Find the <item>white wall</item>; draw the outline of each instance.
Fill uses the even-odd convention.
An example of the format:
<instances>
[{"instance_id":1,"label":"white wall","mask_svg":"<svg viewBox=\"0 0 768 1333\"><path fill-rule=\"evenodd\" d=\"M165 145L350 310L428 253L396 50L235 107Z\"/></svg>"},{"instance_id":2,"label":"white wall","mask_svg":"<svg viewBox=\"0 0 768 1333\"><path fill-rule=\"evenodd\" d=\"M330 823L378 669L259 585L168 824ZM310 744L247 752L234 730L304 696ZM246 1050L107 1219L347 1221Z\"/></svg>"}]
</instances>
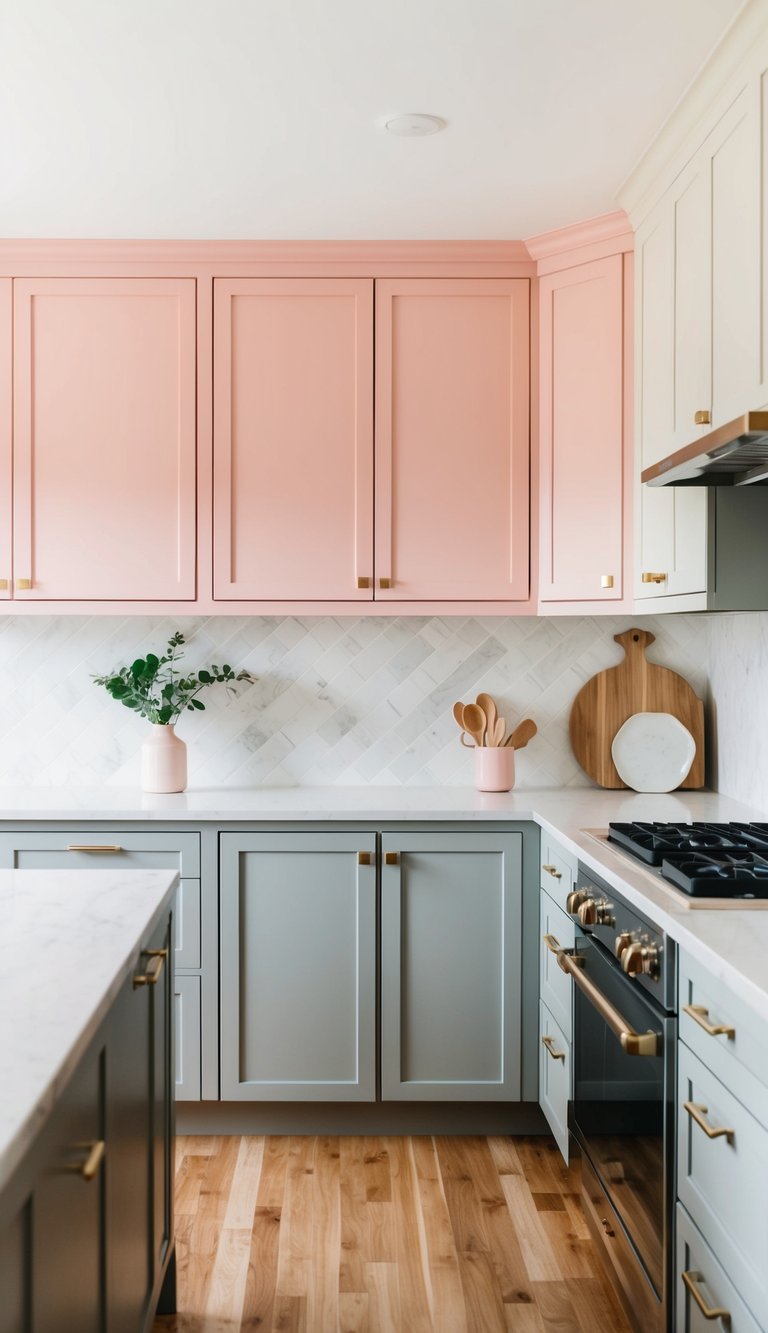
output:
<instances>
[{"instance_id":1,"label":"white wall","mask_svg":"<svg viewBox=\"0 0 768 1333\"><path fill-rule=\"evenodd\" d=\"M707 712L709 720L712 784L726 794L763 810L768 820L768 612L709 616L709 690Z\"/></svg>"},{"instance_id":2,"label":"white wall","mask_svg":"<svg viewBox=\"0 0 768 1333\"><path fill-rule=\"evenodd\" d=\"M162 647L176 627L187 635L189 667L215 662L247 667L260 679L233 701L220 686L208 692L206 713L185 714L178 731L190 744L190 783L197 786L336 784L469 785L472 780L472 753L461 748L450 708L456 699L470 700L482 689L494 694L511 724L531 715L540 732L518 759L518 787L546 787L589 783L571 754L566 727L572 699L583 683L597 671L622 659L613 635L631 626L632 618L234 618L161 620L141 617L0 617L0 786L22 784L128 785L138 781L138 755L146 724L92 683L90 677ZM651 657L683 673L701 694L706 690L709 618L691 615L642 619L657 636Z\"/></svg>"}]
</instances>

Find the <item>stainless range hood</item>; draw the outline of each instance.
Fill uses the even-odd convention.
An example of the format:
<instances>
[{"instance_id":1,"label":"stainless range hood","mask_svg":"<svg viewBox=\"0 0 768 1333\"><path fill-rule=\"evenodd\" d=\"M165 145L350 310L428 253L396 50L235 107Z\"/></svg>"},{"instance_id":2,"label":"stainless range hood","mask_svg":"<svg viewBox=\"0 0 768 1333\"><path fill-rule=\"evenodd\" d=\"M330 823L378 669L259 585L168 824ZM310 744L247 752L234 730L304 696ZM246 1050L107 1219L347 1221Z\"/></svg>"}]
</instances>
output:
<instances>
[{"instance_id":1,"label":"stainless range hood","mask_svg":"<svg viewBox=\"0 0 768 1333\"><path fill-rule=\"evenodd\" d=\"M642 482L655 486L748 486L768 483L768 410L748 413L712 431L644 470L641 475Z\"/></svg>"}]
</instances>

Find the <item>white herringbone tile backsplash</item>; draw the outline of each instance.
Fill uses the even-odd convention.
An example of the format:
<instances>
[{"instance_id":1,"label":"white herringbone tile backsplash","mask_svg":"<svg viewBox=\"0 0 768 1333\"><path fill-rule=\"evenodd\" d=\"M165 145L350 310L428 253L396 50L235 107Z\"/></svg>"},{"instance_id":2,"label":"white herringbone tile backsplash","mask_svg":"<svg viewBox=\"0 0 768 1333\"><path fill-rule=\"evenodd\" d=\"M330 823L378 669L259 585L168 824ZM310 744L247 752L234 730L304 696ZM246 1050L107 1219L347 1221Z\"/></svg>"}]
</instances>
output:
<instances>
[{"instance_id":1,"label":"white herringbone tile backsplash","mask_svg":"<svg viewBox=\"0 0 768 1333\"><path fill-rule=\"evenodd\" d=\"M0 785L136 785L145 724L93 684L90 677L162 648L177 627L188 637L185 664L192 668L213 661L248 668L259 680L232 699L220 685L207 692L205 713L185 714L177 730L189 744L190 784L197 787L327 785L471 785L472 753L462 748L450 710L455 699L471 700L481 689L493 694L510 725L530 715L540 732L517 759L517 787L590 785L571 754L567 726L572 697L592 674L622 659L613 635L634 623L631 617L507 618L454 617L438 618L278 618L6 617L0 623ZM682 614L641 620L658 636L650 657L686 675L699 694L706 694L709 617Z\"/></svg>"}]
</instances>

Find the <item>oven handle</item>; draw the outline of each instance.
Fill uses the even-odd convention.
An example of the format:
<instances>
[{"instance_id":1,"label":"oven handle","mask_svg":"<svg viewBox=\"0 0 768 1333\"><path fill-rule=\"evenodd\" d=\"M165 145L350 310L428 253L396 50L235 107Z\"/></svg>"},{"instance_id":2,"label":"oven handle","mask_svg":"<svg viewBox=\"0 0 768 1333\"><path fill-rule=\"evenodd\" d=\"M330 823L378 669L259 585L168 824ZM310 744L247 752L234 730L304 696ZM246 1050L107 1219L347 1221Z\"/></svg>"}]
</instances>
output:
<instances>
[{"instance_id":1,"label":"oven handle","mask_svg":"<svg viewBox=\"0 0 768 1333\"><path fill-rule=\"evenodd\" d=\"M660 1053L659 1048L660 1039L658 1034L652 1031L637 1033L627 1023L621 1014L607 998L583 972L585 961L583 957L561 948L556 951L557 962L560 968L570 976L620 1042L623 1049L628 1055L639 1056L656 1056Z\"/></svg>"}]
</instances>

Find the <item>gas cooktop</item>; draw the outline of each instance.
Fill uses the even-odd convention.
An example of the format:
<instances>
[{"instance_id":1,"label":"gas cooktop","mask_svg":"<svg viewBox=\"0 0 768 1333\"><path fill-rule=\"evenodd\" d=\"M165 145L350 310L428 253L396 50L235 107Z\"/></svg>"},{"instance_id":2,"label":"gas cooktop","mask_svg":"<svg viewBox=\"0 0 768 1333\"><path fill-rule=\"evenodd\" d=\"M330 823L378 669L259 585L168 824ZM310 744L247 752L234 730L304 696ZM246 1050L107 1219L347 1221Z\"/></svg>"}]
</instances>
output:
<instances>
[{"instance_id":1,"label":"gas cooktop","mask_svg":"<svg viewBox=\"0 0 768 1333\"><path fill-rule=\"evenodd\" d=\"M691 898L744 900L746 904L757 899L768 900L768 823L720 823L698 822L688 824L635 822L631 823L610 823L607 840L647 866L656 868L661 877Z\"/></svg>"}]
</instances>

